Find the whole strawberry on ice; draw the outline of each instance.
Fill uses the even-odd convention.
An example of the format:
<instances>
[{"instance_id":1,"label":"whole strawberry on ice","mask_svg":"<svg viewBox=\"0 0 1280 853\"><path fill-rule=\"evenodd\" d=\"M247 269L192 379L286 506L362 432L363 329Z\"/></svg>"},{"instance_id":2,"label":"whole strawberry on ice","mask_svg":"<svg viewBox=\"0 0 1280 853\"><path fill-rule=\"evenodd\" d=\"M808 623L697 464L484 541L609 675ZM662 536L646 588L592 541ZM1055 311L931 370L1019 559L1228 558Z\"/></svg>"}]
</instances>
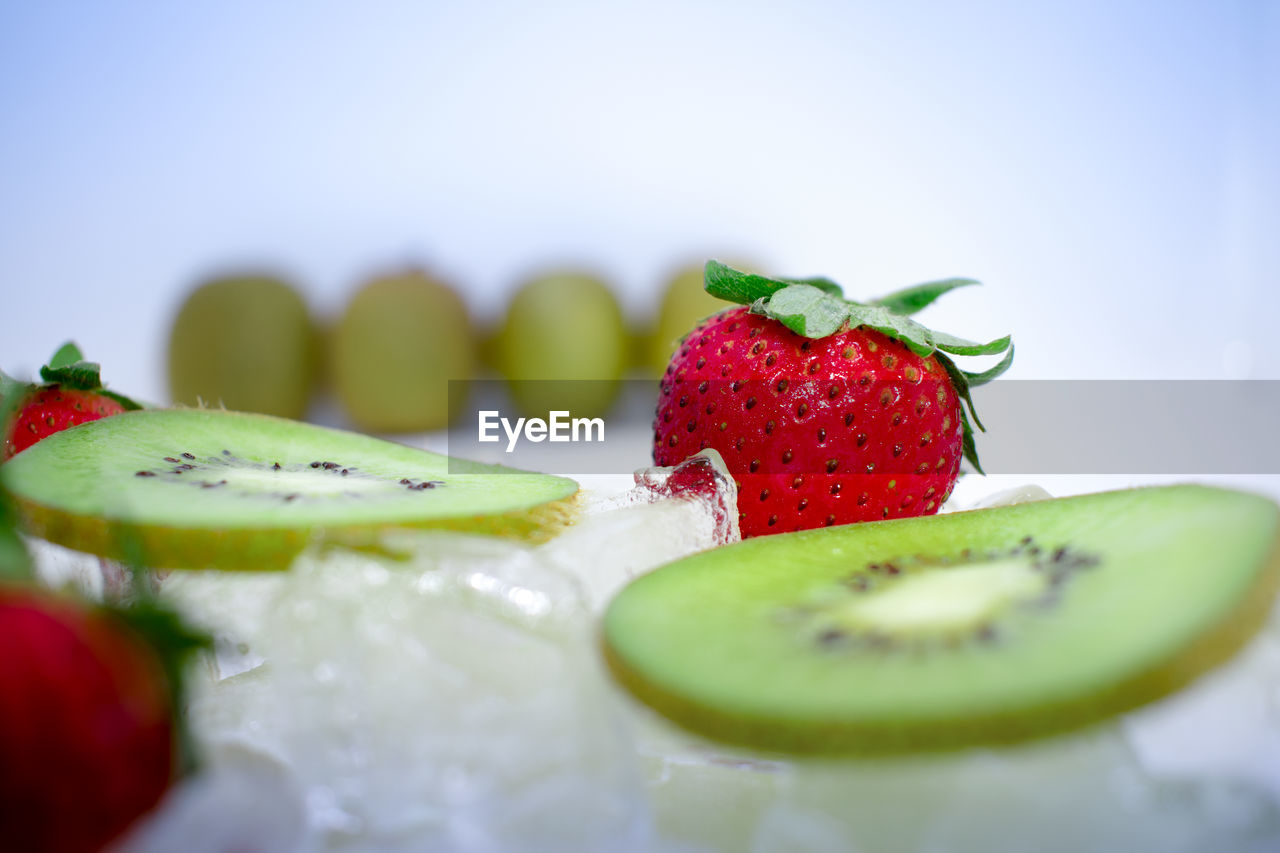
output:
<instances>
[{"instance_id":1,"label":"whole strawberry on ice","mask_svg":"<svg viewBox=\"0 0 1280 853\"><path fill-rule=\"evenodd\" d=\"M744 305L709 317L684 339L663 376L654 429L654 460L668 467L707 447L720 452L738 484L740 525L743 537L879 519L934 514L955 486L963 457L980 473L971 424L981 427L969 390L1002 374L1012 362L1013 348L1009 336L979 344L926 328L910 317L949 290L977 283L968 279L950 279L916 286L864 304L843 298L840 287L827 279L787 280L748 274L713 261L706 264L705 287L712 295ZM972 373L959 369L950 356L1000 355L1005 357L985 373Z\"/></svg>"},{"instance_id":2,"label":"whole strawberry on ice","mask_svg":"<svg viewBox=\"0 0 1280 853\"><path fill-rule=\"evenodd\" d=\"M0 461L6 460L49 435L75 425L141 407L137 403L124 396L108 390L101 384L99 364L85 361L75 344L67 343L57 351L49 363L41 369L42 385L22 383L0 372L0 421L3 425L3 449L0 453Z\"/></svg>"}]
</instances>

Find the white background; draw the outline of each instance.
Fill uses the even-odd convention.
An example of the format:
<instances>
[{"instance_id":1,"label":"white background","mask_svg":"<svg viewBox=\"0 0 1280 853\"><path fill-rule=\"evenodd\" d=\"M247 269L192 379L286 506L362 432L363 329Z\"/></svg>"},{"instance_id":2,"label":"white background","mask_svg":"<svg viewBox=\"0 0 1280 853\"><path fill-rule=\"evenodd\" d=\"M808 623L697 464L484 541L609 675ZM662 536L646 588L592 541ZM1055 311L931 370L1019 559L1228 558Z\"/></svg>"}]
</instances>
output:
<instances>
[{"instance_id":1,"label":"white background","mask_svg":"<svg viewBox=\"0 0 1280 853\"><path fill-rule=\"evenodd\" d=\"M481 316L493 317L524 274L551 264L578 263L605 273L637 320L651 313L663 278L678 264L712 255L749 259L778 274L828 274L865 297L937 276L973 275L987 286L954 294L923 318L950 332L981 339L1013 331L1019 350L1012 377L1280 377L1280 359L1270 341L1280 257L1280 4L1274 2L650 3L3 3L0 24L0 367L31 373L63 338L75 337L116 389L164 400L163 355L167 326L186 287L213 270L265 265L293 276L322 315L336 311L362 277L409 262L423 263L454 281Z\"/></svg>"}]
</instances>

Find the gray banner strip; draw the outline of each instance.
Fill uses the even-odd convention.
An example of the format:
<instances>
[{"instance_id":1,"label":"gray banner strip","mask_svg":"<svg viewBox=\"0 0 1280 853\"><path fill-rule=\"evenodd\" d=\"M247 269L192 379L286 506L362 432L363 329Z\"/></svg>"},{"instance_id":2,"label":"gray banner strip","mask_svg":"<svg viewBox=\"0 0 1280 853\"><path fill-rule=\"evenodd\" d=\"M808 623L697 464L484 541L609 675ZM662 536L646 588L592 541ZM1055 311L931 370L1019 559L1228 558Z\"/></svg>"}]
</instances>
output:
<instances>
[{"instance_id":1,"label":"gray banner strip","mask_svg":"<svg viewBox=\"0 0 1280 853\"><path fill-rule=\"evenodd\" d=\"M1280 380L1215 380L1001 380L976 390L973 397L987 430L975 436L983 468L990 474L1108 474L1139 475L1280 474ZM615 384L593 381L524 383L514 396L508 384L496 380L451 384L451 427L447 436L450 456L554 473L621 474L651 464L654 413L658 396L658 380L630 380ZM514 442L501 421L513 428L521 417L548 420L547 438L531 441L523 428ZM549 413L558 409L573 410L555 428ZM572 418L580 414L592 424L579 424L575 441ZM490 441L481 441L482 417L487 424ZM603 412L600 401L614 400ZM568 440L552 440L552 431ZM524 399L523 411L515 398Z\"/></svg>"}]
</instances>

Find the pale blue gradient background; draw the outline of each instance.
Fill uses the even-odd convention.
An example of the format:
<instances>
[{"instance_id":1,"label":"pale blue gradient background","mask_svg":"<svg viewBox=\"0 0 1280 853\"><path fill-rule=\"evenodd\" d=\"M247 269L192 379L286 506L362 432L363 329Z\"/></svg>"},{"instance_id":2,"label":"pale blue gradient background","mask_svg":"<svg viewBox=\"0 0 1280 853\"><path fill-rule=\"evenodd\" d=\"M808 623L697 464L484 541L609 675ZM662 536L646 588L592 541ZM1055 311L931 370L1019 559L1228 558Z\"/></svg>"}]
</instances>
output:
<instances>
[{"instance_id":1,"label":"pale blue gradient background","mask_svg":"<svg viewBox=\"0 0 1280 853\"><path fill-rule=\"evenodd\" d=\"M637 317L651 311L661 279L676 265L710 252L752 260L778 273L830 275L865 296L929 278L960 274L982 278L985 289L956 293L924 319L973 338L1014 331L1019 346L1013 377L1280 377L1280 358L1270 340L1280 312L1280 10L1278 2L718 3L5 3L0 22L0 366L30 372L64 337L78 338L116 388L163 400L163 340L178 297L210 268L264 264L296 277L320 312L336 311L359 278L389 266L421 261L459 283L476 312L492 316L527 271L570 260L609 275Z\"/></svg>"}]
</instances>

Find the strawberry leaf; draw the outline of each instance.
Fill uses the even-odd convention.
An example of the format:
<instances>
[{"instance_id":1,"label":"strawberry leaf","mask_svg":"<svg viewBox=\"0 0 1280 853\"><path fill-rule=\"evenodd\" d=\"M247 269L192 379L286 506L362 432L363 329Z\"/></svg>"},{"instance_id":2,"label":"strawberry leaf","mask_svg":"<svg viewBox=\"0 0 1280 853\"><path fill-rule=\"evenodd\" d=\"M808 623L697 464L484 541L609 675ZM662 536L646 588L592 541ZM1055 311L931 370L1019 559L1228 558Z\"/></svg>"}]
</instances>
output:
<instances>
[{"instance_id":1,"label":"strawberry leaf","mask_svg":"<svg viewBox=\"0 0 1280 853\"><path fill-rule=\"evenodd\" d=\"M985 476L985 472L982 468L976 450L973 429L963 407L961 407L960 412L962 424L962 456L974 469L978 473Z\"/></svg>"},{"instance_id":2,"label":"strawberry leaf","mask_svg":"<svg viewBox=\"0 0 1280 853\"><path fill-rule=\"evenodd\" d=\"M851 306L843 300L824 290L810 284L791 284L776 292L770 298L757 300L752 306L753 313L760 313L777 320L797 334L812 338L826 337L838 331L849 318Z\"/></svg>"},{"instance_id":3,"label":"strawberry leaf","mask_svg":"<svg viewBox=\"0 0 1280 853\"><path fill-rule=\"evenodd\" d=\"M125 396L113 391L106 390L101 380L101 369L99 363L86 361L78 347L71 341L61 347L40 371L41 378L45 383L56 384L68 389L97 392L118 402L127 410L135 410L143 408L140 404Z\"/></svg>"},{"instance_id":4,"label":"strawberry leaf","mask_svg":"<svg viewBox=\"0 0 1280 853\"><path fill-rule=\"evenodd\" d=\"M966 405L978 429L985 432L985 427L978 417L972 400L968 376L964 371L960 370L950 358L940 352L935 354L936 359L944 367L958 394Z\"/></svg>"},{"instance_id":5,"label":"strawberry leaf","mask_svg":"<svg viewBox=\"0 0 1280 853\"><path fill-rule=\"evenodd\" d=\"M828 337L846 327L868 327L900 341L920 357L934 357L942 365L961 400L961 413L964 457L978 473L983 473L976 451L973 428L986 431L973 404L971 388L986 384L1004 373L1012 363L1014 349L1010 335L983 344L927 328L909 316L932 304L942 295L955 289L978 284L974 279L954 278L930 282L900 290L867 304L844 298L840 286L826 278L794 279L773 279L736 270L716 261L708 261L705 271L705 288L712 296L751 306L750 311L776 320L795 333L810 338ZM984 372L974 373L961 370L950 357L992 355L1006 353L999 363Z\"/></svg>"},{"instance_id":6,"label":"strawberry leaf","mask_svg":"<svg viewBox=\"0 0 1280 853\"><path fill-rule=\"evenodd\" d=\"M933 332L937 348L949 353L957 355L993 355L1003 352L1011 347L1011 336L1005 336L986 343L977 343L940 332Z\"/></svg>"},{"instance_id":7,"label":"strawberry leaf","mask_svg":"<svg viewBox=\"0 0 1280 853\"><path fill-rule=\"evenodd\" d=\"M56 369L68 366L84 360L83 354L74 342L66 342L58 349L50 360L47 366L51 369Z\"/></svg>"},{"instance_id":8,"label":"strawberry leaf","mask_svg":"<svg viewBox=\"0 0 1280 853\"><path fill-rule=\"evenodd\" d=\"M12 510L6 493L0 489L0 583L7 581L16 581L23 582L33 580L34 574L29 554L14 525Z\"/></svg>"},{"instance_id":9,"label":"strawberry leaf","mask_svg":"<svg viewBox=\"0 0 1280 853\"><path fill-rule=\"evenodd\" d=\"M0 371L0 414L7 413L7 408L16 405L17 401L28 393L31 388L29 384L16 379Z\"/></svg>"},{"instance_id":10,"label":"strawberry leaf","mask_svg":"<svg viewBox=\"0 0 1280 853\"><path fill-rule=\"evenodd\" d=\"M870 305L862 306L852 306L850 321L850 326L864 326L874 329L903 342L916 354L927 357L936 350L932 331L907 316L894 313L882 306Z\"/></svg>"},{"instance_id":11,"label":"strawberry leaf","mask_svg":"<svg viewBox=\"0 0 1280 853\"><path fill-rule=\"evenodd\" d=\"M819 289L827 293L837 297L843 297L843 288L838 284L830 279L823 277L813 277L809 278L781 278L777 280L795 285L808 285Z\"/></svg>"},{"instance_id":12,"label":"strawberry leaf","mask_svg":"<svg viewBox=\"0 0 1280 853\"><path fill-rule=\"evenodd\" d=\"M1007 353L1001 361L988 370L980 373L963 372L970 388L986 384L1001 375L1011 366L1014 354L1014 348L1010 346Z\"/></svg>"},{"instance_id":13,"label":"strawberry leaf","mask_svg":"<svg viewBox=\"0 0 1280 853\"><path fill-rule=\"evenodd\" d=\"M42 367L40 371L41 378L45 383L57 384L70 389L91 391L100 389L102 385L100 378L100 367L98 363L79 360L72 363L55 367L51 364Z\"/></svg>"},{"instance_id":14,"label":"strawberry leaf","mask_svg":"<svg viewBox=\"0 0 1280 853\"><path fill-rule=\"evenodd\" d=\"M107 612L141 637L154 652L161 666L168 690L183 773L192 773L196 768L194 742L187 727L185 710L187 662L193 655L213 647L213 638L205 632L189 625L175 612L149 597L125 604L107 605Z\"/></svg>"},{"instance_id":15,"label":"strawberry leaf","mask_svg":"<svg viewBox=\"0 0 1280 853\"><path fill-rule=\"evenodd\" d=\"M122 406L124 410L128 411L141 410L144 406L128 397L113 391L104 388L99 390L99 394L104 397L114 400Z\"/></svg>"},{"instance_id":16,"label":"strawberry leaf","mask_svg":"<svg viewBox=\"0 0 1280 853\"><path fill-rule=\"evenodd\" d=\"M776 292L787 287L788 283L741 271L710 259L704 269L704 288L711 295L724 300L750 306L759 299L767 299Z\"/></svg>"},{"instance_id":17,"label":"strawberry leaf","mask_svg":"<svg viewBox=\"0 0 1280 853\"><path fill-rule=\"evenodd\" d=\"M872 304L879 305L899 314L913 314L928 306L942 295L956 288L980 284L976 280L964 278L951 278L921 284L899 290L873 301Z\"/></svg>"}]
</instances>

